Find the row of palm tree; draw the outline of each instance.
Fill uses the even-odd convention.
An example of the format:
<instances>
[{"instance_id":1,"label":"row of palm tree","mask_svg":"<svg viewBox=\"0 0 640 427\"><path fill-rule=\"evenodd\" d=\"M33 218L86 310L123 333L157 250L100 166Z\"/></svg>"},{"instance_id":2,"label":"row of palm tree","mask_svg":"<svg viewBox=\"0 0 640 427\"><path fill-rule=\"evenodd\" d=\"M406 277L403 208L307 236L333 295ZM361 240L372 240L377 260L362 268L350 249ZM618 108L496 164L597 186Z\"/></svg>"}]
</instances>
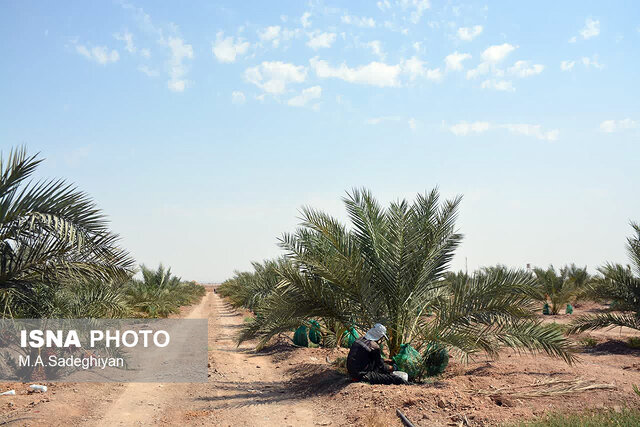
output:
<instances>
[{"instance_id":1,"label":"row of palm tree","mask_svg":"<svg viewBox=\"0 0 640 427\"><path fill-rule=\"evenodd\" d=\"M288 262L282 262L276 268L279 280L271 293L254 306L255 316L245 326L238 341L256 338L263 344L275 335L315 319L321 319L324 324L339 324L346 328L354 327L362 332L379 321L387 325L388 339L386 346L390 356L396 355L404 344L410 344L427 356L435 348L443 347L465 359L480 351L495 355L504 347L533 352L544 352L571 362L575 359L569 342L555 325L543 325L532 312L539 294L534 277L525 271L508 269L484 270L474 274L447 275L450 262L463 236L456 231L455 224L461 197L441 201L437 190L418 196L411 204L405 200L394 202L384 209L367 190L356 189L346 195L344 201L351 223L348 227L326 213L309 208L302 208L302 225L293 234L284 234L280 241Z\"/></svg>"},{"instance_id":2,"label":"row of palm tree","mask_svg":"<svg viewBox=\"0 0 640 427\"><path fill-rule=\"evenodd\" d=\"M135 262L128 252L119 246L119 237L109 230L107 219L89 196L64 180L34 180L33 175L43 160L36 155L28 155L24 148L10 150L7 157L0 153L0 316L28 318L57 317L87 317L164 316L177 310L176 306L189 303L204 292L203 288L194 284L185 284L161 267L154 273L142 266L142 280L134 279ZM158 281L155 273L170 279Z\"/></svg>"},{"instance_id":3,"label":"row of palm tree","mask_svg":"<svg viewBox=\"0 0 640 427\"><path fill-rule=\"evenodd\" d=\"M123 287L127 303L131 309L131 314L135 317L166 317L171 314L178 313L181 306L191 305L200 299L206 293L205 288L193 282L184 282L178 277L171 274L171 268L166 269L161 265L155 270L150 269L141 264L142 279L131 278Z\"/></svg>"},{"instance_id":4,"label":"row of palm tree","mask_svg":"<svg viewBox=\"0 0 640 427\"><path fill-rule=\"evenodd\" d=\"M549 314L554 315L559 314L561 308L577 300L586 296L588 292L588 286L591 282L591 278L586 267L581 268L572 263L563 267L557 271L552 265L545 269L541 268L533 268L533 274L535 275L539 290L540 301L546 304L550 301L550 307Z\"/></svg>"},{"instance_id":5,"label":"row of palm tree","mask_svg":"<svg viewBox=\"0 0 640 427\"><path fill-rule=\"evenodd\" d=\"M254 272L237 273L219 289L234 305L249 308L257 315L246 323L238 342L257 338L261 347L274 336L318 319L327 335L354 327L362 332L379 321L388 327L387 347L391 357L397 354L403 344L410 344L422 352L425 359L434 348L445 348L465 359L480 351L494 356L504 347L533 352L543 352L571 363L575 360L572 344L556 324L541 324L537 315L541 302L550 302L550 314L558 314L562 307L583 297L611 303L604 313L577 317L570 327L572 333L609 326L626 326L640 330L640 226L632 224L636 235L627 240L632 266L606 264L594 278L583 268L571 264L557 270L552 266L525 271L499 266L484 268L471 274L448 272L448 266L462 237L454 228L460 197L441 202L437 190L418 196L414 202L396 201L384 209L367 190L354 190L343 199L350 219L349 227L323 212L306 207L302 209L302 224L293 234L283 234L279 244L286 252L282 259L253 264ZM339 334L330 341L339 342Z\"/></svg>"}]
</instances>

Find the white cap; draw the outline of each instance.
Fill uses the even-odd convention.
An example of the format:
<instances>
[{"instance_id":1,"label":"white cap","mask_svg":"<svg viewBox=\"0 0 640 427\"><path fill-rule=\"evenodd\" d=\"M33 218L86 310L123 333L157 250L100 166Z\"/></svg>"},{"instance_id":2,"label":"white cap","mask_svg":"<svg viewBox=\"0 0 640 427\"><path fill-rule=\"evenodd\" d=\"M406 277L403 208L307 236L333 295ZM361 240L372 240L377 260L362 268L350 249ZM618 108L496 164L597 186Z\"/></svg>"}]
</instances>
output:
<instances>
[{"instance_id":1,"label":"white cap","mask_svg":"<svg viewBox=\"0 0 640 427\"><path fill-rule=\"evenodd\" d=\"M386 332L386 328L383 324L378 323L366 333L364 337L365 339L373 341L377 341L381 339L383 337L387 337Z\"/></svg>"}]
</instances>

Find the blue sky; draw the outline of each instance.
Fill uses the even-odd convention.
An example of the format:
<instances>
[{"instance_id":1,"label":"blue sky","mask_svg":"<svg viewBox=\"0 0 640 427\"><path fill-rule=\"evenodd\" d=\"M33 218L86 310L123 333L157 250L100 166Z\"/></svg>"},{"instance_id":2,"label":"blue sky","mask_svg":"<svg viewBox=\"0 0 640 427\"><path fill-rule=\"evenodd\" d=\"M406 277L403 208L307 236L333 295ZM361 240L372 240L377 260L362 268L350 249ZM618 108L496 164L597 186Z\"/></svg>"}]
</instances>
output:
<instances>
[{"instance_id":1,"label":"blue sky","mask_svg":"<svg viewBox=\"0 0 640 427\"><path fill-rule=\"evenodd\" d=\"M0 1L0 94L0 147L3 151L20 144L48 159L38 173L43 177L65 177L93 196L112 220L113 228L139 262L151 265L163 262L184 278L219 282L251 262L278 255L277 237L296 226L300 206L311 205L345 218L340 199L349 188L366 186L384 203L438 187L445 196L464 195L459 225L466 238L454 261L454 269L501 263L513 266L577 263L592 268L606 261L625 261L624 238L630 234L629 220L640 220L640 167L640 91L637 84L640 34L640 5L636 2L474 2L407 0L376 1L188 2L189 7L173 2L57 2Z\"/></svg>"}]
</instances>

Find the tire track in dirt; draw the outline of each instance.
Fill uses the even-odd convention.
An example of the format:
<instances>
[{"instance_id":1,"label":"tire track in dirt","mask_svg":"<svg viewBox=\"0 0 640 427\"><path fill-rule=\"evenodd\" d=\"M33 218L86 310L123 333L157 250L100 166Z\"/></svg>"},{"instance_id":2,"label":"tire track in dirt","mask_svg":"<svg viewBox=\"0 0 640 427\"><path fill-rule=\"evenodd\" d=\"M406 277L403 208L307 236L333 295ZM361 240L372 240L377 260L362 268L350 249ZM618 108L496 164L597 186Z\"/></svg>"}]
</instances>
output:
<instances>
[{"instance_id":1,"label":"tire track in dirt","mask_svg":"<svg viewBox=\"0 0 640 427\"><path fill-rule=\"evenodd\" d=\"M304 400L291 390L283 369L275 363L269 355L263 355L252 351L256 343L248 342L236 347L236 337L244 321L243 316L214 293L212 307L215 312L215 322L211 325L213 340L209 342L212 346L210 357L213 368L208 386L210 393L201 397L201 401L206 404L201 407L202 413L207 413L207 421L216 425L229 426L299 426L316 425L318 409L308 400Z\"/></svg>"},{"instance_id":2,"label":"tire track in dirt","mask_svg":"<svg viewBox=\"0 0 640 427\"><path fill-rule=\"evenodd\" d=\"M209 318L209 381L205 384L176 384L132 383L126 385L122 393L100 415L96 414L100 418L86 425L108 426L129 425L206 425L229 426L307 426L332 424L324 418L318 422L319 407L312 400L300 398L291 388L283 368L276 364L271 356L254 352L255 342L248 342L238 347L236 341L237 334L244 322L243 316L213 292L207 292L207 296L185 317L190 318Z\"/></svg>"},{"instance_id":3,"label":"tire track in dirt","mask_svg":"<svg viewBox=\"0 0 640 427\"><path fill-rule=\"evenodd\" d=\"M155 425L158 417L163 413L168 402L174 403L184 398L186 389L190 384L168 383L164 384L150 383L129 383L118 398L108 407L100 420L92 425L107 427L121 425ZM207 292L200 302L184 317L188 319L208 318L213 292Z\"/></svg>"}]
</instances>

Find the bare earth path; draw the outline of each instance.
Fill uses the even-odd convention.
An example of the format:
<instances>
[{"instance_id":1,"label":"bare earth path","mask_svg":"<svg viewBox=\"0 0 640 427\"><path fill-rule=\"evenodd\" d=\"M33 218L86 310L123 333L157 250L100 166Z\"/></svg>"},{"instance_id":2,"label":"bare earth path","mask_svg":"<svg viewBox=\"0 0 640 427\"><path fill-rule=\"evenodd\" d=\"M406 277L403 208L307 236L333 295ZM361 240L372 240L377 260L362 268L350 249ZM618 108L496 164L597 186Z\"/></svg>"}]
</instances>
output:
<instances>
[{"instance_id":1,"label":"bare earth path","mask_svg":"<svg viewBox=\"0 0 640 427\"><path fill-rule=\"evenodd\" d=\"M191 417L185 421L196 424L200 421L225 426L296 426L313 425L317 417L309 403L298 399L283 377L285 369L273 362L271 356L255 354L252 350L256 343L246 343L237 348L235 341L236 336L244 321L243 316L227 304L216 294L212 294L210 333L210 381L200 392L191 411L186 413Z\"/></svg>"},{"instance_id":2,"label":"bare earth path","mask_svg":"<svg viewBox=\"0 0 640 427\"><path fill-rule=\"evenodd\" d=\"M102 426L176 424L238 426L285 426L326 425L330 424L310 402L299 399L284 377L284 367L278 366L269 355L261 355L253 352L254 343L246 343L238 348L235 343L235 337L243 322L243 316L228 305L215 293L208 291L206 297L186 316L186 318L209 318L209 382L205 384L153 384L137 383L127 384L118 397L106 406L96 410L94 418L85 424Z\"/></svg>"},{"instance_id":3,"label":"bare earth path","mask_svg":"<svg viewBox=\"0 0 640 427\"><path fill-rule=\"evenodd\" d=\"M117 425L143 425L152 422L156 414L161 411L167 401L174 400L179 396L183 394L187 385L183 384L129 383L125 388L120 396L106 410L103 417L96 425L105 427ZM213 292L207 292L200 302L185 317L189 319L208 318Z\"/></svg>"}]
</instances>

